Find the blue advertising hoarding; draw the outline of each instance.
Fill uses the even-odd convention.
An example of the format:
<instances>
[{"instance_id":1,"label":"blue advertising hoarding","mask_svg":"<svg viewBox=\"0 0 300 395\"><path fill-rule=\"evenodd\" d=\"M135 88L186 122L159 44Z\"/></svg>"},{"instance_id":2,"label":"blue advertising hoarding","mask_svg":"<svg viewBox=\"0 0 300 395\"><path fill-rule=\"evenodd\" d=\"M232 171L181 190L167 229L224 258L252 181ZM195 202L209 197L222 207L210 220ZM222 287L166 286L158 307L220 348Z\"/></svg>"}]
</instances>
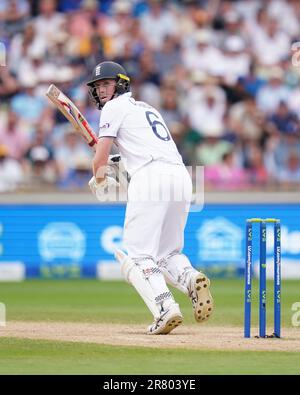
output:
<instances>
[{"instance_id":1,"label":"blue advertising hoarding","mask_svg":"<svg viewBox=\"0 0 300 395\"><path fill-rule=\"evenodd\" d=\"M114 271L115 262L113 253L116 248L122 248L122 234L125 211L125 205L66 205L37 205L8 205L0 205L0 268L17 262L24 265L26 277L62 278L93 277L99 275L99 267L106 265ZM215 276L232 276L242 274L244 265L245 219L253 217L275 217L281 219L282 229L282 257L283 275L289 277L300 277L300 204L249 204L245 205L229 204L207 204L202 211L190 213L185 232L185 245L184 252L190 259L193 265L206 271ZM272 260L273 253L272 230L269 225L267 235L267 261ZM254 252L258 243L258 229L254 234Z\"/></svg>"}]
</instances>

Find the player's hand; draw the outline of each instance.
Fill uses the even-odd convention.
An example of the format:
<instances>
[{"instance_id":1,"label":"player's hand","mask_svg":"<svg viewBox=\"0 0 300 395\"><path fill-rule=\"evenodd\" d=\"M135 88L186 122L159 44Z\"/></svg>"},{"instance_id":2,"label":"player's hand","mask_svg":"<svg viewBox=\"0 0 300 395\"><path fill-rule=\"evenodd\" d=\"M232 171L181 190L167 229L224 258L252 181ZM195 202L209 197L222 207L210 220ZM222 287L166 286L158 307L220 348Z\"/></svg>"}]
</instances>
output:
<instances>
[{"instance_id":1,"label":"player's hand","mask_svg":"<svg viewBox=\"0 0 300 395\"><path fill-rule=\"evenodd\" d=\"M103 198L112 190L120 186L119 185L119 184L114 178L107 176L100 182L97 182L96 178L93 176L90 180L88 184L92 192L97 198L98 200L103 201Z\"/></svg>"}]
</instances>

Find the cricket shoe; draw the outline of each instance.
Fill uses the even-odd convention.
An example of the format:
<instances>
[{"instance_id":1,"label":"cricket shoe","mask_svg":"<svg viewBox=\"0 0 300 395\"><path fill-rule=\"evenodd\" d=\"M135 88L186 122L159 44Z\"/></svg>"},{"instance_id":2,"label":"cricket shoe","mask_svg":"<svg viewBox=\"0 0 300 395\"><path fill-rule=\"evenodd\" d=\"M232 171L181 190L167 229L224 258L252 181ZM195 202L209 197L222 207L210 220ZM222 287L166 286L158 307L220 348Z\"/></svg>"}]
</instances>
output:
<instances>
[{"instance_id":1,"label":"cricket shoe","mask_svg":"<svg viewBox=\"0 0 300 395\"><path fill-rule=\"evenodd\" d=\"M209 318L213 311L214 306L213 304L213 300L212 296L210 292L210 280L201 272L196 272L191 275L190 284L188 288L189 294L193 307L195 320L198 322L204 322Z\"/></svg>"},{"instance_id":2,"label":"cricket shoe","mask_svg":"<svg viewBox=\"0 0 300 395\"><path fill-rule=\"evenodd\" d=\"M159 318L156 319L148 328L147 334L154 335L163 334L167 334L170 332L182 323L183 319L183 317L180 311L178 304L174 303L169 306L167 310L162 312Z\"/></svg>"}]
</instances>

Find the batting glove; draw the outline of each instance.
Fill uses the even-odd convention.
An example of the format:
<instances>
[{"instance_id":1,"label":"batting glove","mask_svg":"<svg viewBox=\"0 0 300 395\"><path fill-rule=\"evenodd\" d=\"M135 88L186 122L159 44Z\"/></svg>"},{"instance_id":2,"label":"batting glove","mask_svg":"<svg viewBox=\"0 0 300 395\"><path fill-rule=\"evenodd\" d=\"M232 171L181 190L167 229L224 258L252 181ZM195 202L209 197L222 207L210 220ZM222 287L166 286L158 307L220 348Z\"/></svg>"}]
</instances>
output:
<instances>
[{"instance_id":1,"label":"batting glove","mask_svg":"<svg viewBox=\"0 0 300 395\"><path fill-rule=\"evenodd\" d=\"M97 181L95 177L93 176L90 180L88 184L92 192L97 198L98 200L103 201L103 199L110 191L115 189L115 188L119 187L119 184L114 178L107 176L99 183Z\"/></svg>"}]
</instances>

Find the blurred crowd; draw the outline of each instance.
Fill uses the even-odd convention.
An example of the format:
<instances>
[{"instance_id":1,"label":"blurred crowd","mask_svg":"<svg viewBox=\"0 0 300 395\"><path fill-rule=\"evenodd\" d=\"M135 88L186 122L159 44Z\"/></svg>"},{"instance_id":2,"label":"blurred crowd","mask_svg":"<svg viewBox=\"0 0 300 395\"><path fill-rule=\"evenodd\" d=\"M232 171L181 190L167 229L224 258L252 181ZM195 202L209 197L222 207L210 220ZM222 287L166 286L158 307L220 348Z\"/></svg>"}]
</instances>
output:
<instances>
[{"instance_id":1,"label":"blurred crowd","mask_svg":"<svg viewBox=\"0 0 300 395\"><path fill-rule=\"evenodd\" d=\"M96 64L104 60L113 60L122 64L129 74L134 98L151 103L161 112L187 165L205 165L206 190L296 189L300 187L300 61L298 55L300 36L300 0L181 0L117 0L113 1L103 0L0 0L0 192L18 189L37 190L85 190L91 175L92 152L82 139L76 135L66 120L44 96L50 83L54 83L70 97L83 113L96 132L99 121L99 112L90 101L85 83Z\"/></svg>"}]
</instances>

